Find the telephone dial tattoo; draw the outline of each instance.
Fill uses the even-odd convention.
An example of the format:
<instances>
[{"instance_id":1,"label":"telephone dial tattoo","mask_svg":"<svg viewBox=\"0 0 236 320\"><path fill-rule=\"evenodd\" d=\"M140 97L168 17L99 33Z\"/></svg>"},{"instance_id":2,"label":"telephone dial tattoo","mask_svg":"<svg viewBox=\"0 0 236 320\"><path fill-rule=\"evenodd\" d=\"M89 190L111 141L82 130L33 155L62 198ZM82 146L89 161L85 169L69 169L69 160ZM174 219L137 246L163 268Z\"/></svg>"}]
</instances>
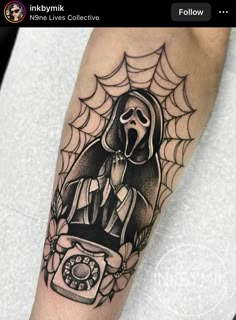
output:
<instances>
[{"instance_id":1,"label":"telephone dial tattoo","mask_svg":"<svg viewBox=\"0 0 236 320\"><path fill-rule=\"evenodd\" d=\"M42 270L46 284L59 294L69 299L98 307L126 287L136 267L141 250L146 246L154 223L164 203L172 192L175 178L184 166L185 151L193 139L190 130L190 119L195 111L189 102L186 91L186 77L181 77L174 72L167 58L165 44L154 52L140 57L132 57L125 53L121 64L108 75L101 77L96 76L96 88L91 96L78 100L78 115L70 124L71 136L67 144L61 151L62 166L58 179L57 187L52 202L47 237L45 241Z\"/></svg>"}]
</instances>

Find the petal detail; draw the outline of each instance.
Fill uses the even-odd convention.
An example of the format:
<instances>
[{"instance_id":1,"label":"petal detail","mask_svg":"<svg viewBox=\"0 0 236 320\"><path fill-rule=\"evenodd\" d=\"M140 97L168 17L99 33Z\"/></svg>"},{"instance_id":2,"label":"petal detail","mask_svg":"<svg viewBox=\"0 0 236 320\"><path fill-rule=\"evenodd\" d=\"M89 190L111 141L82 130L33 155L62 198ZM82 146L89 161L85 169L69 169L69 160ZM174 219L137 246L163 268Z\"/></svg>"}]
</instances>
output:
<instances>
[{"instance_id":1,"label":"petal detail","mask_svg":"<svg viewBox=\"0 0 236 320\"><path fill-rule=\"evenodd\" d=\"M129 278L130 278L130 274L123 274L121 277L116 280L116 283L114 287L114 291L116 291L117 292L122 290L127 286Z\"/></svg>"},{"instance_id":2,"label":"petal detail","mask_svg":"<svg viewBox=\"0 0 236 320\"><path fill-rule=\"evenodd\" d=\"M60 263L60 256L56 251L55 253L51 255L48 261L47 268L48 272L51 273L56 271Z\"/></svg>"},{"instance_id":3,"label":"petal detail","mask_svg":"<svg viewBox=\"0 0 236 320\"><path fill-rule=\"evenodd\" d=\"M43 252L43 256L46 260L47 259L49 254L50 254L51 248L50 243L48 239L46 239L44 246Z\"/></svg>"},{"instance_id":4,"label":"petal detail","mask_svg":"<svg viewBox=\"0 0 236 320\"><path fill-rule=\"evenodd\" d=\"M109 295L113 288L115 283L114 277L111 275L107 275L102 281L100 287L100 293L104 296L105 296Z\"/></svg>"},{"instance_id":5,"label":"petal detail","mask_svg":"<svg viewBox=\"0 0 236 320\"><path fill-rule=\"evenodd\" d=\"M49 238L53 238L56 234L56 223L55 219L52 218L50 221L49 225L49 229L48 234L49 234Z\"/></svg>"},{"instance_id":6,"label":"petal detail","mask_svg":"<svg viewBox=\"0 0 236 320\"><path fill-rule=\"evenodd\" d=\"M137 252L133 252L128 259L127 263L127 267L126 272L129 272L134 269L139 259L139 253L136 251Z\"/></svg>"},{"instance_id":7,"label":"petal detail","mask_svg":"<svg viewBox=\"0 0 236 320\"><path fill-rule=\"evenodd\" d=\"M131 242L130 242L123 244L120 248L118 252L120 253L123 258L124 261L128 261L127 260L130 255L132 251L132 249L133 247Z\"/></svg>"}]
</instances>

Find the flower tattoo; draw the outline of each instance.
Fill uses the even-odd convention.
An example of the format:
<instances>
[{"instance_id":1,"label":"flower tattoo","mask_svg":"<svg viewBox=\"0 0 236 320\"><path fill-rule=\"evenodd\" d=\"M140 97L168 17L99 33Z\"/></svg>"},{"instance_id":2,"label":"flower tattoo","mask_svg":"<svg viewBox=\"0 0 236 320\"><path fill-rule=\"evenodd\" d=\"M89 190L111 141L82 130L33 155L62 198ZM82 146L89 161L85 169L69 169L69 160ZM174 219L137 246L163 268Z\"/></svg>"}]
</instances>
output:
<instances>
[{"instance_id":1,"label":"flower tattoo","mask_svg":"<svg viewBox=\"0 0 236 320\"><path fill-rule=\"evenodd\" d=\"M179 76L173 69L167 57L165 45L151 53L136 58L125 53L121 62L112 72L104 76L96 76L96 87L91 95L77 101L76 117L66 127L69 139L60 154L61 166L52 202L47 236L44 246L43 261L44 281L57 293L71 300L98 307L126 288L139 260L140 253L148 243L152 228L166 200L172 194L175 179L184 168L186 150L193 140L191 130L190 119L196 110L192 106L189 101L186 88L186 76Z\"/></svg>"},{"instance_id":2,"label":"flower tattoo","mask_svg":"<svg viewBox=\"0 0 236 320\"><path fill-rule=\"evenodd\" d=\"M67 219L60 219L57 224L56 219L52 218L49 223L49 227L48 236L45 241L43 253L43 258L46 264L47 272L52 273L56 271L59 265L61 259L60 254L61 253L61 249L59 245L57 245L57 241L60 235L62 234L66 234L68 231L68 224L66 220Z\"/></svg>"}]
</instances>

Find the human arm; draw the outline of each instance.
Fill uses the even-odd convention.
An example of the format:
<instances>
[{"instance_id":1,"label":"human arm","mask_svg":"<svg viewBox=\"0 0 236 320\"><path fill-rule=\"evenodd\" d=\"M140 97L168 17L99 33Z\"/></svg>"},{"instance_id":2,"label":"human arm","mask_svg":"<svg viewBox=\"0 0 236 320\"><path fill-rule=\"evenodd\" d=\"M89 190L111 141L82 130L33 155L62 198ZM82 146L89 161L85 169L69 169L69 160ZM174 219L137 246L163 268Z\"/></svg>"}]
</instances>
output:
<instances>
[{"instance_id":1,"label":"human arm","mask_svg":"<svg viewBox=\"0 0 236 320\"><path fill-rule=\"evenodd\" d=\"M69 136L68 124L78 116L78 97L89 97L96 86L96 79L93 75L104 76L114 70L123 58L125 52L130 56L143 56L156 50L166 43L166 51L171 65L177 73L182 75L189 74L186 84L186 88L189 100L196 110L191 117L190 127L192 140L185 154L185 165L190 158L199 137L204 127L213 105L223 64L228 35L228 30L224 29L129 29L101 29L94 32L88 45L65 121L65 127L61 143L62 147L68 142ZM115 293L111 303L107 300L103 305L95 309L93 305L89 305L72 301L59 295L44 284L43 274L40 273L39 284L35 303L31 318L32 320L45 319L62 319L73 318L79 315L83 319L101 318L106 319L118 319L129 290L133 276L123 290ZM173 142L164 153L171 161L176 146ZM136 67L144 68L144 59L132 61ZM179 125L178 134L184 136L186 127ZM146 76L143 74L137 81L144 82ZM182 99L178 91L176 91L176 99ZM113 284L112 275L108 278ZM174 130L170 124L169 131ZM162 155L163 149L157 151ZM169 132L170 137L175 134ZM60 169L60 158L58 166ZM56 175L56 186L57 184L57 173ZM173 113L178 111L173 109ZM177 184L178 178L174 183Z\"/></svg>"}]
</instances>

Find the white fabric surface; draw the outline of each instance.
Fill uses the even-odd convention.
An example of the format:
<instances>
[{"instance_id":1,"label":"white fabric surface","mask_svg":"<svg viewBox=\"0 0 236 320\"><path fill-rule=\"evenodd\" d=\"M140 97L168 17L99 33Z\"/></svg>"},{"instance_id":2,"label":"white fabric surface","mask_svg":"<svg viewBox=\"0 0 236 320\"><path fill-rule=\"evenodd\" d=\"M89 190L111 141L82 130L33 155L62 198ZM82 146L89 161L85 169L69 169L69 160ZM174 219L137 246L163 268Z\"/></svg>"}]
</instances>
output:
<instances>
[{"instance_id":1,"label":"white fabric surface","mask_svg":"<svg viewBox=\"0 0 236 320\"><path fill-rule=\"evenodd\" d=\"M236 30L232 30L227 59L215 108L188 169L154 233L138 272L121 320L143 320L148 319L175 320L190 319L213 320L231 320L236 312L236 281L234 273L236 269L236 165L236 104ZM20 30L0 94L0 215L1 219L0 228L0 300L1 320L15 320L28 319L34 297L48 216L54 172L63 119L73 88L81 58L91 29L71 28L66 29L29 28ZM194 282L195 290L192 285L178 283L167 288L157 282L159 271L167 271L176 276L176 270L192 270L193 261L199 271L205 268L223 277L217 284L212 281L199 285ZM221 302L223 284L226 289ZM208 314L198 315L208 310L214 306ZM196 314L189 318L188 313Z\"/></svg>"}]
</instances>

